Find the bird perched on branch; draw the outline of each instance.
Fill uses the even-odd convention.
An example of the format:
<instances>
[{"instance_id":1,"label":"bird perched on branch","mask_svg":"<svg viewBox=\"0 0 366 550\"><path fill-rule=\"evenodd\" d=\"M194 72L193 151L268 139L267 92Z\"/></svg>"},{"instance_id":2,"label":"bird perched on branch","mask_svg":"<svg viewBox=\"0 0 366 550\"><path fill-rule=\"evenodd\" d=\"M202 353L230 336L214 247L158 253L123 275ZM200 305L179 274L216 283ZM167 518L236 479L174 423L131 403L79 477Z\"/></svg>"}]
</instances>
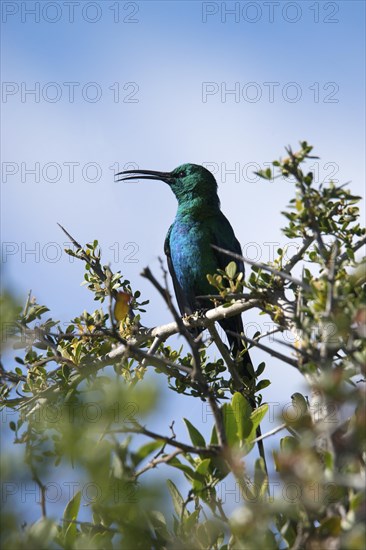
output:
<instances>
[{"instance_id":1,"label":"bird perched on branch","mask_svg":"<svg viewBox=\"0 0 366 550\"><path fill-rule=\"evenodd\" d=\"M178 200L178 210L174 221L167 234L164 247L177 301L181 314L189 315L200 309L212 307L212 302L197 297L212 294L212 287L207 279L207 274L215 274L218 269L224 270L230 260L228 256L216 250L213 245L234 253L241 255L241 247L228 220L221 211L216 181L212 173L202 166L194 164L184 164L169 172L162 172L146 170L129 170L118 173L119 180L145 179L160 180L168 184ZM234 359L242 352L238 365L238 374L252 381L255 375L249 353L245 350L241 339L233 335L243 333L241 314L219 321L227 336ZM244 272L243 261L235 260L238 272Z\"/></svg>"}]
</instances>

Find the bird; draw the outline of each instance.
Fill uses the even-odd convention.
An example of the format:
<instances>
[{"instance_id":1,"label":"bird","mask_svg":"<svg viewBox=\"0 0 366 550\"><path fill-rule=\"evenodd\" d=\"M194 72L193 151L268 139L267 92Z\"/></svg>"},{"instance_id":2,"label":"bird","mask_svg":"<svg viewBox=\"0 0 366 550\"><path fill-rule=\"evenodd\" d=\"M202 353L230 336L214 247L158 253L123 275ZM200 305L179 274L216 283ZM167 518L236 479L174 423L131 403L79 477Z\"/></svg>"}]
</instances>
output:
<instances>
[{"instance_id":1,"label":"bird","mask_svg":"<svg viewBox=\"0 0 366 550\"><path fill-rule=\"evenodd\" d=\"M178 207L175 219L168 231L165 241L164 250L177 301L181 315L190 315L199 310L212 308L214 304L208 299L198 298L211 294L213 289L207 278L207 274L215 274L218 269L223 270L230 261L229 257L212 246L213 245L240 256L242 255L241 246L230 223L221 210L217 183L213 174L201 165L187 163L179 166L170 172L163 172L148 170L127 170L117 173L118 181L142 179L160 180L168 184L178 201ZM237 362L237 372L247 383L255 379L253 364L249 354L241 338L235 335L243 334L243 322L240 314L218 321L226 334L232 356ZM244 272L243 260L235 259L238 272Z\"/></svg>"},{"instance_id":2,"label":"bird","mask_svg":"<svg viewBox=\"0 0 366 550\"><path fill-rule=\"evenodd\" d=\"M207 299L198 298L212 293L212 287L207 278L207 274L215 274L218 269L224 270L228 263L228 256L218 250L214 246L235 254L234 260L238 271L244 273L244 263L240 258L242 254L241 246L230 223L221 210L217 183L212 173L203 166L191 163L187 163L179 166L170 172L137 169L118 172L115 177L120 176L117 181L122 181L141 179L160 180L168 184L178 201L178 207L175 219L166 236L164 249L179 309L182 315L190 315L204 307L211 308L213 304ZM243 322L240 314L218 321L226 334L232 355L236 362L238 375L249 390L247 397L252 409L257 408L254 395L256 376L251 358L242 340L238 335L243 334ZM256 430L258 449L268 478L268 472L260 424Z\"/></svg>"}]
</instances>

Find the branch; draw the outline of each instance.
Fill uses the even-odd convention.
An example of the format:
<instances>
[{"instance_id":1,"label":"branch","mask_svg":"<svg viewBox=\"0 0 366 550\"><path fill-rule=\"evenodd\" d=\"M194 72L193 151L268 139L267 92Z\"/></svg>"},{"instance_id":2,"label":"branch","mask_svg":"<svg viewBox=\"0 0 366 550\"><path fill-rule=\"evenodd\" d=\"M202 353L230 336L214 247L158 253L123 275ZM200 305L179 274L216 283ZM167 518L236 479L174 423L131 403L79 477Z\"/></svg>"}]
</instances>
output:
<instances>
[{"instance_id":1,"label":"branch","mask_svg":"<svg viewBox=\"0 0 366 550\"><path fill-rule=\"evenodd\" d=\"M145 360L154 367L158 368L167 374L180 380L185 381L186 377L180 374L179 369L187 374L191 374L191 369L182 365L174 363L162 357L151 355L132 345L128 344L122 344L104 356L97 359L86 364L82 365L82 369L76 371L70 377L68 387L70 389L75 388L84 380L101 369L105 367L119 362L124 356L128 355L138 360ZM22 400L19 404L20 408L28 407L35 404L28 412L29 415L36 410L37 402L39 407L48 398L61 393L62 389L58 384L54 384L33 396Z\"/></svg>"},{"instance_id":2,"label":"branch","mask_svg":"<svg viewBox=\"0 0 366 550\"><path fill-rule=\"evenodd\" d=\"M182 323L188 328L202 327L205 328L210 322L214 322L237 315L252 308L261 306L261 300L257 299L250 300L239 300L230 306L224 305L209 310L203 315L199 317L195 315L183 318ZM179 328L176 322L170 323L156 327L146 332L145 340L158 336L163 340L165 340L171 336L179 333Z\"/></svg>"},{"instance_id":3,"label":"branch","mask_svg":"<svg viewBox=\"0 0 366 550\"><path fill-rule=\"evenodd\" d=\"M216 456L219 454L219 450L218 446L198 447L183 443L176 440L172 437L164 436L151 431L141 426L137 425L136 427L125 427L116 429L108 430L108 433L133 433L145 435L151 438L156 440L160 440L165 443L179 449L185 453L191 453L209 457Z\"/></svg>"},{"instance_id":4,"label":"branch","mask_svg":"<svg viewBox=\"0 0 366 550\"><path fill-rule=\"evenodd\" d=\"M235 361L232 358L227 348L220 337L218 331L213 323L207 326L209 331L212 338L220 352L227 366L233 381L236 391L242 392L244 388L243 383L238 373Z\"/></svg>"},{"instance_id":5,"label":"branch","mask_svg":"<svg viewBox=\"0 0 366 550\"><path fill-rule=\"evenodd\" d=\"M289 146L286 150L290 157L293 165L288 167L288 172L294 176L300 187L304 202L309 218L309 224L313 232L316 239L318 245L319 251L325 262L327 259L327 249L324 244L322 237L320 228L317 220L313 213L312 207L310 202L306 194L306 190L304 186L302 172L299 172L298 165L298 160L292 151L292 150Z\"/></svg>"},{"instance_id":6,"label":"branch","mask_svg":"<svg viewBox=\"0 0 366 550\"><path fill-rule=\"evenodd\" d=\"M262 339L272 335L278 332L283 332L283 328L281 327L277 327L279 328L276 328L260 334L254 338L253 339L254 342L256 342Z\"/></svg>"},{"instance_id":7,"label":"branch","mask_svg":"<svg viewBox=\"0 0 366 550\"><path fill-rule=\"evenodd\" d=\"M366 244L366 236L361 239L352 247L352 251L355 252L360 249L360 248ZM344 252L339 258L338 260L340 263L348 259L348 257L347 252Z\"/></svg>"},{"instance_id":8,"label":"branch","mask_svg":"<svg viewBox=\"0 0 366 550\"><path fill-rule=\"evenodd\" d=\"M327 281L328 279L327 300L325 313L325 317L329 317L331 315L333 307L334 295L335 273L338 262L337 256L338 252L338 244L336 240L332 247L331 254L329 262L329 267Z\"/></svg>"},{"instance_id":9,"label":"branch","mask_svg":"<svg viewBox=\"0 0 366 550\"><path fill-rule=\"evenodd\" d=\"M77 250L76 253L76 257L86 262L94 272L105 285L106 290L110 298L117 299L118 293L116 289L111 288L110 279L113 275L112 271L107 266L104 268L107 272L107 275L104 271L99 259L93 259L87 255L83 248L68 232L59 222L58 224L59 226L64 233L65 233ZM110 318L113 330L115 329L115 325L114 318L112 314L112 304L111 299L109 305L109 310ZM135 316L132 307L129 307L128 315L132 320Z\"/></svg>"},{"instance_id":10,"label":"branch","mask_svg":"<svg viewBox=\"0 0 366 550\"><path fill-rule=\"evenodd\" d=\"M220 294L214 294L200 295L196 296L196 300L204 299L219 300L223 301L229 299L236 299L234 300L244 299L248 300L253 298L253 292L247 293L227 293L224 297ZM262 295L265 299L265 295L262 291Z\"/></svg>"},{"instance_id":11,"label":"branch","mask_svg":"<svg viewBox=\"0 0 366 550\"><path fill-rule=\"evenodd\" d=\"M298 364L296 360L291 359L284 355L262 344L257 341L250 338L242 334L237 333L232 331L226 331L234 336L238 337L242 339L246 342L253 345L266 352L274 357L279 359L283 361L296 368L298 368Z\"/></svg>"},{"instance_id":12,"label":"branch","mask_svg":"<svg viewBox=\"0 0 366 550\"><path fill-rule=\"evenodd\" d=\"M35 482L38 486L40 490L40 503L42 516L44 519L47 515L46 510L46 494L47 488L41 481L36 471L31 464L32 477Z\"/></svg>"},{"instance_id":13,"label":"branch","mask_svg":"<svg viewBox=\"0 0 366 550\"><path fill-rule=\"evenodd\" d=\"M141 475L147 471L151 469L156 467L159 464L163 463L167 463L178 455L183 453L183 451L179 449L177 449L168 455L157 457L153 459L144 467L139 470L134 474L134 478L136 479Z\"/></svg>"},{"instance_id":14,"label":"branch","mask_svg":"<svg viewBox=\"0 0 366 550\"><path fill-rule=\"evenodd\" d=\"M100 262L93 261L85 252L83 248L68 232L61 224L57 222L57 223L61 229L67 236L75 247L79 252L79 258L86 262L93 270L104 283L107 278L101 266ZM118 293L114 290L113 295L115 295Z\"/></svg>"},{"instance_id":15,"label":"branch","mask_svg":"<svg viewBox=\"0 0 366 550\"><path fill-rule=\"evenodd\" d=\"M312 237L305 237L304 241L303 239L303 244L299 251L295 254L290 259L285 265L282 270L283 272L288 274L298 262L302 259L303 259L304 254L314 240L314 238Z\"/></svg>"},{"instance_id":16,"label":"branch","mask_svg":"<svg viewBox=\"0 0 366 550\"><path fill-rule=\"evenodd\" d=\"M105 366L110 365L110 359L118 360L127 355L145 364L149 364L164 371L170 375L171 375L170 368L176 371L180 370L191 376L192 368L170 361L164 357L153 355L149 352L143 352L140 348L128 343L119 346L107 354L107 355L96 360L92 365L98 368L98 362L101 362ZM177 377L175 372L173 376ZM169 370L166 368L169 367Z\"/></svg>"},{"instance_id":17,"label":"branch","mask_svg":"<svg viewBox=\"0 0 366 550\"><path fill-rule=\"evenodd\" d=\"M255 443L260 441L273 435L281 431L287 427L287 425L288 424L284 423L270 431L250 441L249 444Z\"/></svg>"},{"instance_id":18,"label":"branch","mask_svg":"<svg viewBox=\"0 0 366 550\"><path fill-rule=\"evenodd\" d=\"M235 253L212 244L210 245L218 251L228 256L244 262L250 265L256 266L260 269L265 270L285 280L290 281L299 286L307 290L311 288L302 281L283 271L274 268L262 263L253 261L246 258L241 255Z\"/></svg>"},{"instance_id":19,"label":"branch","mask_svg":"<svg viewBox=\"0 0 366 550\"><path fill-rule=\"evenodd\" d=\"M159 347L159 346L162 341L162 339L158 336L156 336L153 341L147 353L147 356L152 356L153 356ZM147 366L148 360L148 358L146 357L141 363L141 367L143 367Z\"/></svg>"}]
</instances>

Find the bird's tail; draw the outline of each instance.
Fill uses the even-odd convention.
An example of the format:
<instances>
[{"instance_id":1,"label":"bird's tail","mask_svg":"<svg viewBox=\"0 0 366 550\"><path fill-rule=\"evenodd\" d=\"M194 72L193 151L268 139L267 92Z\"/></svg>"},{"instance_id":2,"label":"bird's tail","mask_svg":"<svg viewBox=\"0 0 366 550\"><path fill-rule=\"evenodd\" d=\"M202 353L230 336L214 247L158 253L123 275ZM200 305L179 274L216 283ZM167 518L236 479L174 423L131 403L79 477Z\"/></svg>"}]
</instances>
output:
<instances>
[{"instance_id":1,"label":"bird's tail","mask_svg":"<svg viewBox=\"0 0 366 550\"><path fill-rule=\"evenodd\" d=\"M229 342L231 352L234 359L237 359L240 353L240 360L237 364L238 372L240 378L245 380L246 384L251 388L250 392L246 396L253 410L256 408L256 404L254 395L256 379L254 367L249 353L240 337L235 335L239 335L243 333L243 325L241 316L238 316L221 320L220 324L225 331ZM264 463L264 467L268 478L268 472L263 442L262 438L257 442L259 454ZM262 436L260 425L257 427L256 434L257 438L261 438Z\"/></svg>"},{"instance_id":2,"label":"bird's tail","mask_svg":"<svg viewBox=\"0 0 366 550\"><path fill-rule=\"evenodd\" d=\"M249 354L239 335L244 332L242 320L241 316L237 316L226 319L223 319L220 323L226 334L229 342L231 354L235 360L238 360L240 353L240 361L237 362L238 373L241 378L246 378L248 383L249 383L255 380L255 374L254 367Z\"/></svg>"}]
</instances>

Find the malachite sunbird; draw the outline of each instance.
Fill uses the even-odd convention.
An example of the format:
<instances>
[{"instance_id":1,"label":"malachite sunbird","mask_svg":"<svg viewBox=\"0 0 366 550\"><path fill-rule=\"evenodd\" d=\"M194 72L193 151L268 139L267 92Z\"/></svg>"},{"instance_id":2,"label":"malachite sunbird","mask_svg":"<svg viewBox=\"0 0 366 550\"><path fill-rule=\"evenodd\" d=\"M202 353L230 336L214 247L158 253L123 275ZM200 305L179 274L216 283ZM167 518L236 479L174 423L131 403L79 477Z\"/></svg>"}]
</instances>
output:
<instances>
[{"instance_id":1,"label":"malachite sunbird","mask_svg":"<svg viewBox=\"0 0 366 550\"><path fill-rule=\"evenodd\" d=\"M163 172L147 170L129 170L117 173L119 180L145 179L160 180L168 184L178 200L178 210L174 221L167 233L164 249L173 283L176 297L181 314L191 314L204 308L212 308L212 301L196 298L205 295L212 294L214 289L207 280L207 274L215 274L218 268L224 270L231 258L219 252L210 245L215 245L223 249L241 255L241 247L230 223L221 211L216 181L212 173L202 166L194 164L184 164L169 172ZM226 333L234 359L244 349L241 339L229 333L243 334L243 325L241 315L221 320L220 324ZM253 366L249 355L246 351L238 363L238 373L252 380L254 376ZM244 273L243 261L236 260L237 270Z\"/></svg>"}]
</instances>

